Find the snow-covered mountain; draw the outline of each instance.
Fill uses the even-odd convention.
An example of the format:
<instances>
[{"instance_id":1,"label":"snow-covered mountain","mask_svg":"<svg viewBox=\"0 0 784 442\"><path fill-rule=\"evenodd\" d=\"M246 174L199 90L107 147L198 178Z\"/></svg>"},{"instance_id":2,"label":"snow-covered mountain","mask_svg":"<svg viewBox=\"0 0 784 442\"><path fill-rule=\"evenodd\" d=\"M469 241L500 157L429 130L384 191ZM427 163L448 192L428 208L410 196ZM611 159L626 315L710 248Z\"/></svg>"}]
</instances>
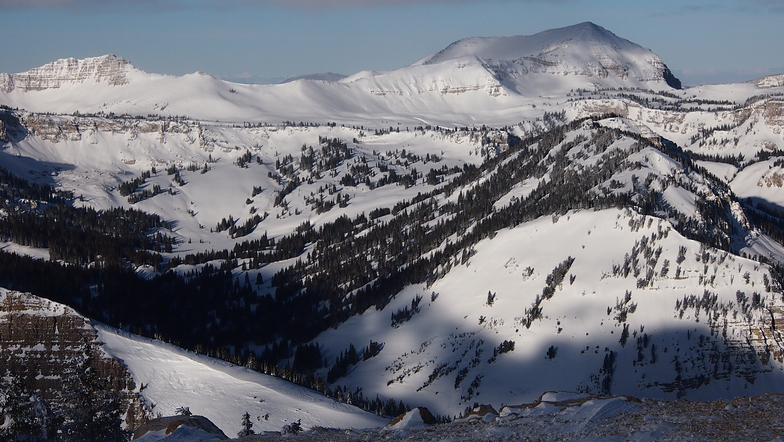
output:
<instances>
[{"instance_id":1,"label":"snow-covered mountain","mask_svg":"<svg viewBox=\"0 0 784 442\"><path fill-rule=\"evenodd\" d=\"M539 97L557 97L566 102L565 94L577 89L636 88L669 90L680 85L661 60L649 50L623 39L591 22L532 35L502 38L475 38L458 41L437 54L413 64L390 72L367 71L339 79L335 76L302 77L298 80L275 85L245 85L226 82L201 72L180 77L149 74L135 68L123 59L110 55L82 60L68 59L57 61L24 73L0 75L0 101L9 106L41 112L79 113L106 113L140 115L186 116L211 120L267 122L290 121L333 121L359 125L382 121L411 124L468 125L478 122L514 123L537 114L530 109L543 101Z\"/></svg>"},{"instance_id":2,"label":"snow-covered mountain","mask_svg":"<svg viewBox=\"0 0 784 442\"><path fill-rule=\"evenodd\" d=\"M387 420L326 397L313 391L264 374L180 349L172 345L122 332L104 325L96 325L67 306L28 294L0 289L0 338L0 359L4 372L0 382L3 388L0 398L0 436L8 437L7 430L39 422L62 420L64 424L78 430L79 418L95 421L95 425L116 425L133 429L148 417L161 414L171 417L181 406L208 418L229 435L237 434L243 412L251 413L256 432L279 431L284 425L300 420L303 427L360 428L383 426ZM30 407L17 407L9 399L24 395L32 396ZM101 416L110 406L118 406L116 413L101 423ZM104 396L91 398L82 389L96 389ZM13 380L27 385L28 391L17 391ZM106 398L116 394L122 400L116 405Z\"/></svg>"},{"instance_id":3,"label":"snow-covered mountain","mask_svg":"<svg viewBox=\"0 0 784 442\"><path fill-rule=\"evenodd\" d=\"M751 81L751 82L762 88L774 88L784 86L784 74L779 74L777 75L773 75L767 76Z\"/></svg>"},{"instance_id":4,"label":"snow-covered mountain","mask_svg":"<svg viewBox=\"0 0 784 442\"><path fill-rule=\"evenodd\" d=\"M0 283L55 296L105 323L145 336L165 338L191 350L284 377L379 414L391 415L409 406L425 405L437 415L455 416L475 402L505 404L532 401L548 389L667 398L712 399L781 391L784 347L780 334L784 253L784 154L784 85L774 76L748 83L679 89L663 62L650 51L589 23L522 37L464 39L417 63L389 72L363 72L335 81L301 79L281 85L237 85L201 73L178 77L147 74L114 57L51 64L40 72L5 76L14 89L0 93L0 240ZM123 360L148 374L152 398L151 343L136 340L118 344ZM35 277L44 265L59 278ZM63 281L79 281L64 296ZM239 421L234 409L222 419ZM183 352L191 362L202 357Z\"/></svg>"},{"instance_id":5,"label":"snow-covered mountain","mask_svg":"<svg viewBox=\"0 0 784 442\"><path fill-rule=\"evenodd\" d=\"M495 73L496 77L516 86L511 89L521 90L520 84L525 76L543 73L560 76L572 75L589 77L594 85L604 87L623 87L648 86L657 89L665 85L676 89L680 89L680 83L672 74L661 59L649 50L622 38L593 23L586 22L577 25L545 31L531 36L523 36L492 38L469 38L457 41L438 53L420 61L415 65L433 65L452 60L471 58L482 62Z\"/></svg>"}]
</instances>

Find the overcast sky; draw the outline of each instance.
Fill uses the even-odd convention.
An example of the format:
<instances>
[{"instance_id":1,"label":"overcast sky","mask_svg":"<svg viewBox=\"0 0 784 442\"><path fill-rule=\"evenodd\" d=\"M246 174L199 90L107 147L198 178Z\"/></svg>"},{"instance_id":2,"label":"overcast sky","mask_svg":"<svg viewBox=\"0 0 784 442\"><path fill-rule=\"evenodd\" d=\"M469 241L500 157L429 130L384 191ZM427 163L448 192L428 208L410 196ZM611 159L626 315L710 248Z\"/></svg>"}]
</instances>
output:
<instances>
[{"instance_id":1,"label":"overcast sky","mask_svg":"<svg viewBox=\"0 0 784 442\"><path fill-rule=\"evenodd\" d=\"M463 37L526 35L589 20L658 54L685 85L748 80L773 73L784 73L784 0L426 0L0 0L0 72L21 72L61 58L98 56L113 52L148 72L178 75L200 71L224 78L271 82L298 75L329 72L351 74L364 70L390 70L413 63Z\"/></svg>"}]
</instances>

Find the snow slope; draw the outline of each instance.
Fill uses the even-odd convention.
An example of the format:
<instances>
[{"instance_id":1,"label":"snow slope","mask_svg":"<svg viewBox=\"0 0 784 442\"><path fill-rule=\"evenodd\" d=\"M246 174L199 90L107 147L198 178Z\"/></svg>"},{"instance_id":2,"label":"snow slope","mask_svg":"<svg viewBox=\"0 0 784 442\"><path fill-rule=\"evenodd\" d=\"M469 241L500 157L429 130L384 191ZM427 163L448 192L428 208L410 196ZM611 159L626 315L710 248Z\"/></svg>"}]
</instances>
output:
<instances>
[{"instance_id":1,"label":"snow slope","mask_svg":"<svg viewBox=\"0 0 784 442\"><path fill-rule=\"evenodd\" d=\"M411 285L382 311L370 310L315 339L334 353L351 343L360 348L370 340L385 344L379 356L358 364L348 377L336 383L364 387L366 393L399 398L409 403L427 406L435 413L456 415L475 402L504 404L534 401L544 389L667 398L709 399L783 391L784 367L780 363L762 364L754 382L745 380L741 372L712 365L704 352L722 354L728 362L739 355L734 347L752 337L742 324L735 293L763 290L764 303L772 308L781 304L775 295L765 293L762 279L745 281L740 274L760 267L756 262L705 248L680 236L666 221L610 210L598 212L574 212L556 219L544 218L499 232L493 239L484 240L475 247L475 254L464 265L458 265L431 286ZM525 314L545 286L550 271L569 256L575 260L551 300L542 302L542 318L525 327ZM655 254L653 284L641 288L634 274L614 274L613 267L622 265L643 244ZM714 315L678 305L691 294L701 298L705 292L715 294L730 316ZM396 326L390 325L390 315L410 303L417 296L424 296L420 310L409 321ZM731 325L729 342L722 342L716 332L725 318ZM680 379L706 377L710 380L696 388L685 388ZM514 341L513 351L499 354L496 350L505 341ZM614 374L602 368L612 352ZM681 246L685 251L683 262L677 262ZM628 340L618 345L625 333ZM684 364L682 373L675 367Z\"/></svg>"},{"instance_id":2,"label":"snow slope","mask_svg":"<svg viewBox=\"0 0 784 442\"><path fill-rule=\"evenodd\" d=\"M242 416L246 411L251 415L255 432L278 431L285 425L301 419L303 427L310 428L318 426L332 428L362 428L384 426L386 420L348 405L340 403L315 392L279 379L211 358L180 349L172 345L133 335L98 324L96 328L107 352L125 363L138 385L142 386L141 394L152 407L153 414L174 415L178 407L189 407L192 413L205 416L231 437L239 431Z\"/></svg>"},{"instance_id":3,"label":"snow slope","mask_svg":"<svg viewBox=\"0 0 784 442\"><path fill-rule=\"evenodd\" d=\"M763 308L778 308L778 300L768 291L771 277L763 264L712 249L678 235L674 227L683 216L706 225L697 208L701 201L731 198L708 180L651 146L642 149L634 138L612 131L620 128L641 136L656 137L633 119L613 117L577 127L542 160L548 172L516 184L493 203L496 212L527 196L556 175L551 162L563 151L563 167L576 173L619 155L630 155L604 183L590 190L597 195L625 192L640 186L661 192L663 211L654 219L627 210L579 211L528 221L475 245L472 258L444 265L442 277L429 286L409 285L382 310L371 309L314 339L330 364L351 344L361 349L371 341L385 344L379 355L358 365L335 384L362 389L366 398L375 395L430 407L435 413L455 415L478 399L496 404L532 400L543 388L669 397L710 398L776 390L780 366L742 362L746 339L756 342L749 327L767 327ZM343 215L352 217L380 208L389 208L438 187L419 177L415 185L342 185L342 177L363 164L371 167L373 182L390 173L380 171L383 164L400 174L476 164L504 150L504 132L438 131L408 128L373 134L349 127L235 126L210 122L119 119L29 115L22 117L29 134L3 151L6 167L86 196L81 203L100 208L123 205L161 214L165 219L176 221L174 255L232 247L237 242L266 235L280 238L307 221L317 228ZM325 137L346 140L350 158L319 174L301 164L309 146L320 153ZM752 228L742 236L730 238L737 253L749 253L784 261L784 247ZM156 184L170 190L132 205L116 191L119 184L155 167L144 189ZM541 304L543 318L526 319L554 268L571 257L574 261L551 299ZM237 279L263 277L258 293L275 293L271 276L293 263L293 259L235 272ZM251 213L268 214L249 236L236 238L214 229L221 219L249 220ZM313 199L335 197L332 188L349 197L348 204L323 212L313 209ZM390 317L421 295L421 310L407 322L391 325ZM691 297L701 300L708 291L709 308L717 309L720 318L705 322ZM301 183L281 204L274 203L285 184L296 177ZM179 169L185 184L175 183L165 169L195 164L193 170ZM727 317L730 340L716 339L717 324ZM702 361L709 350L727 359L713 368ZM604 367L605 357L614 357L620 374L613 378ZM752 310L736 293L760 296ZM716 379L705 385L682 383L702 376ZM438 197L439 205L459 199L456 192ZM746 372L731 367L745 366L758 377L749 386ZM489 179L490 173L463 187L463 193ZM505 341L516 343L513 351L498 351ZM523 381L509 383L522 368L527 374ZM252 161L240 167L237 161L250 152ZM181 265L176 271L184 273L200 266ZM689 375L677 369L690 360ZM753 343L754 351L764 352L765 344ZM236 410L221 419L236 421ZM524 137L524 125L513 129ZM291 160L292 172L282 172ZM743 225L742 212L734 222ZM141 269L152 276L156 269ZM488 291L495 300L488 306Z\"/></svg>"}]
</instances>

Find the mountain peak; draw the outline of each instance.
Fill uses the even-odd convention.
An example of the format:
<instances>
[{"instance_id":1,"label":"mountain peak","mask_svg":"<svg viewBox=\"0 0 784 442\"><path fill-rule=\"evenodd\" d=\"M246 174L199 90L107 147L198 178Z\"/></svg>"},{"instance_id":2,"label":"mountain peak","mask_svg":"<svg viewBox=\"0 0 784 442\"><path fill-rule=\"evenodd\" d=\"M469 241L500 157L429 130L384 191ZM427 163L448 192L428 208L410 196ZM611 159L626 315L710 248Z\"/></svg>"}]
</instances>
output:
<instances>
[{"instance_id":1,"label":"mountain peak","mask_svg":"<svg viewBox=\"0 0 784 442\"><path fill-rule=\"evenodd\" d=\"M72 58L60 59L37 68L32 69L26 72L14 74L0 74L0 91L9 92L15 89L20 89L24 91L38 91L48 89L55 89L69 83L82 83L90 81L112 85L120 85L129 83L127 73L136 69L126 60L113 54L108 54L103 56L80 59Z\"/></svg>"},{"instance_id":2,"label":"mountain peak","mask_svg":"<svg viewBox=\"0 0 784 442\"><path fill-rule=\"evenodd\" d=\"M507 37L471 37L462 39L450 44L447 48L417 64L434 64L451 59L472 55L487 60L513 60L528 56L541 55L551 51L554 47L558 47L570 42L581 44L592 42L592 44L603 43L616 46L639 46L627 40L621 39L611 32L591 22L584 22L571 26L543 31L533 35L522 35Z\"/></svg>"},{"instance_id":3,"label":"mountain peak","mask_svg":"<svg viewBox=\"0 0 784 442\"><path fill-rule=\"evenodd\" d=\"M601 26L589 21L588 21L562 28L560 29L565 30L573 30L579 32L591 33L599 35L610 35L614 36L616 35Z\"/></svg>"},{"instance_id":4,"label":"mountain peak","mask_svg":"<svg viewBox=\"0 0 784 442\"><path fill-rule=\"evenodd\" d=\"M458 40L436 54L419 61L414 65L431 65L466 57L474 57L480 59L501 78L510 75L520 77L533 73L545 73L565 75L581 75L603 79L610 77L641 82L663 82L674 88L680 88L680 82L673 76L662 60L648 49L620 37L593 22L584 22L571 26L548 30L532 35L522 35L507 37L474 37Z\"/></svg>"}]
</instances>

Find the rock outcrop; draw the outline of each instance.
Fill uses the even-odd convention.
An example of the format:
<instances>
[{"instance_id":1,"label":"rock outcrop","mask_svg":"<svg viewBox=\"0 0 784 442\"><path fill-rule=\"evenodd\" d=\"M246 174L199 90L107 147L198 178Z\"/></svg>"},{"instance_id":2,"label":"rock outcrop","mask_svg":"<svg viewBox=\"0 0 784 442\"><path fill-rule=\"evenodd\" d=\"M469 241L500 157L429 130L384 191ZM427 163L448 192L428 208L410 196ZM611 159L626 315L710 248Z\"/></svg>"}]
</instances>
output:
<instances>
[{"instance_id":1,"label":"rock outcrop","mask_svg":"<svg viewBox=\"0 0 784 442\"><path fill-rule=\"evenodd\" d=\"M10 74L0 74L0 90L7 93L17 89L25 91L36 91L59 88L63 85L69 83L81 83L90 81L112 85L121 85L129 82L127 74L133 67L127 60L113 55L105 55L105 56L81 59L70 58L58 60L22 73Z\"/></svg>"},{"instance_id":2,"label":"rock outcrop","mask_svg":"<svg viewBox=\"0 0 784 442\"><path fill-rule=\"evenodd\" d=\"M145 435L152 433L163 433L164 437L172 434L179 430L184 433L180 428L186 428L191 429L203 434L212 436L216 439L229 439L212 421L202 416L170 416L153 419L137 428L134 432L132 440L143 439ZM158 440L158 438L149 437L150 440Z\"/></svg>"},{"instance_id":3,"label":"rock outcrop","mask_svg":"<svg viewBox=\"0 0 784 442\"><path fill-rule=\"evenodd\" d=\"M417 407L392 419L385 428L394 430L414 428L422 428L437 424L437 421L430 411L425 407Z\"/></svg>"},{"instance_id":4,"label":"rock outcrop","mask_svg":"<svg viewBox=\"0 0 784 442\"><path fill-rule=\"evenodd\" d=\"M124 414L125 426L133 429L144 420L144 409L132 377L120 360L108 356L103 350L90 320L68 307L30 294L0 289L0 373L13 375L29 390L36 393L55 410L67 405L59 402L82 400L67 393L80 373L88 372L94 381L89 387L101 391L93 391L99 395L119 397Z\"/></svg>"}]
</instances>

